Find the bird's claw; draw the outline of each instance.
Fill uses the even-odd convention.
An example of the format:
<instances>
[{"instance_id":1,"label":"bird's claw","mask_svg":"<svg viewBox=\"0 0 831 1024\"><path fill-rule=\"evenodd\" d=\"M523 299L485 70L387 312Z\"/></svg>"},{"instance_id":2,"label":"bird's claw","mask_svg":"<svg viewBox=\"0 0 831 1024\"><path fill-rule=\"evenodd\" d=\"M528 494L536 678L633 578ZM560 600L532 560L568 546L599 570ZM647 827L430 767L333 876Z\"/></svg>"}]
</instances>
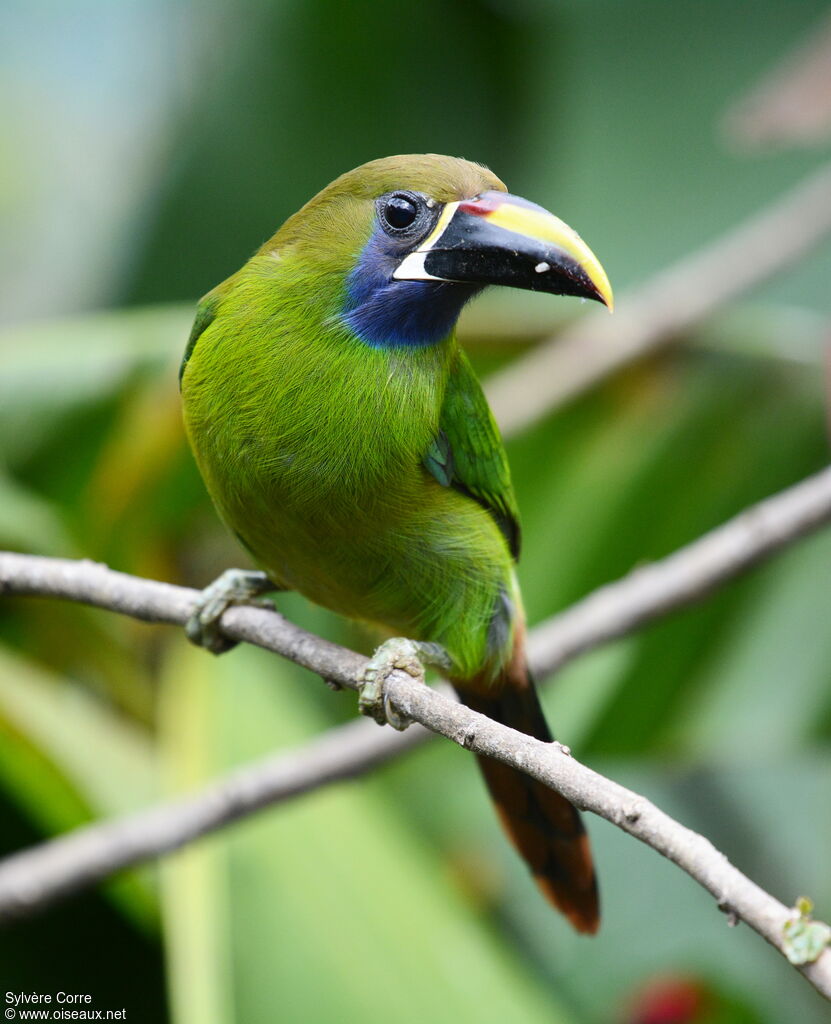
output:
<instances>
[{"instance_id":1,"label":"bird's claw","mask_svg":"<svg viewBox=\"0 0 831 1024\"><path fill-rule=\"evenodd\" d=\"M216 654L221 654L236 646L236 642L225 636L220 630L218 624L223 613L230 605L253 604L271 608L271 603L257 600L261 595L278 589L265 573L251 570L228 569L202 591L198 598L194 609L185 626L186 635L191 642Z\"/></svg>"},{"instance_id":2,"label":"bird's claw","mask_svg":"<svg viewBox=\"0 0 831 1024\"><path fill-rule=\"evenodd\" d=\"M359 712L374 719L380 725L388 724L399 731L404 731L411 721L393 707L386 690L387 679L394 670L405 671L414 678L423 682L425 667L449 668L450 660L443 648L436 644L423 643L405 638L392 638L381 645L367 664L362 676L359 693Z\"/></svg>"}]
</instances>

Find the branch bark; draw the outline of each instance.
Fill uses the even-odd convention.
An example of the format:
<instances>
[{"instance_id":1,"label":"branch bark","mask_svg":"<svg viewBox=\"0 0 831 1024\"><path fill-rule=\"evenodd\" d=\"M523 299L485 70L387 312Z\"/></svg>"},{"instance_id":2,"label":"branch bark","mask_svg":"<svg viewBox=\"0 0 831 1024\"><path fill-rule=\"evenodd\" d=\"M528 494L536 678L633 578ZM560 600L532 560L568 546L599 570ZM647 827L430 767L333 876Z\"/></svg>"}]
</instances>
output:
<instances>
[{"instance_id":1,"label":"branch bark","mask_svg":"<svg viewBox=\"0 0 831 1024\"><path fill-rule=\"evenodd\" d=\"M722 128L728 141L752 150L818 145L831 137L831 17L827 13L795 46L744 93L730 105L723 120Z\"/></svg>"},{"instance_id":2,"label":"branch bark","mask_svg":"<svg viewBox=\"0 0 831 1024\"><path fill-rule=\"evenodd\" d=\"M590 313L486 381L486 393L497 421L506 436L517 433L627 364L659 349L742 293L795 262L831 232L831 165L826 165L775 202L712 243L661 272L622 297L613 319L604 311Z\"/></svg>"},{"instance_id":3,"label":"branch bark","mask_svg":"<svg viewBox=\"0 0 831 1024\"><path fill-rule=\"evenodd\" d=\"M342 774L342 755L351 745L353 725L338 730L289 755L284 754L249 765L195 795L171 801L112 823L93 826L7 859L0 867L0 915L7 920L46 906L60 896L140 859L173 849L213 829L248 814L281 796L297 795ZM394 672L387 681L388 696L398 711L429 729L478 754L490 756L519 769L564 794L574 805L603 817L673 861L715 897L721 910L747 923L780 952L786 952L784 927L794 913L738 871L704 838L674 821L643 797L603 777L570 757L559 744L546 744L487 719L402 672ZM283 654L290 650L298 662L355 690L365 658L315 637L283 620L275 624L267 621L281 617L259 608L232 608L222 617L225 631L236 639L252 638L267 648L279 644ZM820 993L831 999L831 950L825 949L814 962L798 968ZM158 620L159 615L147 607L147 588L143 599L126 602L142 612L140 618ZM3 577L8 579L8 559L27 557L2 555ZM189 593L181 607L187 609L196 592L173 595L177 601ZM125 594L124 580L116 580L111 593ZM107 574L109 570L88 564L81 568ZM363 755L375 755L361 736ZM64 590L70 564L62 566ZM386 744L384 732L378 732L377 743Z\"/></svg>"},{"instance_id":4,"label":"branch bark","mask_svg":"<svg viewBox=\"0 0 831 1024\"><path fill-rule=\"evenodd\" d=\"M276 755L238 771L196 793L114 821L91 826L10 857L0 864L0 920L26 915L121 868L168 851L269 804L285 800L335 780L351 776L421 741L425 730L394 734L363 721L338 728L296 751ZM579 764L555 744L550 746L489 720L399 671L390 678L387 691L395 707L414 721L470 750L508 763L558 790L576 805L605 818L675 862L717 899L720 909L744 921L782 953L786 952L784 926L794 913L741 874L706 839L678 824L645 799ZM831 519L831 468L754 507L669 558L606 587L532 632L532 656L536 669L558 667L585 650L703 596L714 587ZM189 616L198 591L135 578L96 564L5 553L0 554L0 593L61 597L107 608L147 621L183 624ZM255 607L230 608L222 617L222 629L233 639L255 643L282 655L343 686L355 689L367 659L304 631L276 613ZM831 1000L831 950L825 949L815 962L798 967L822 994Z\"/></svg>"},{"instance_id":5,"label":"branch bark","mask_svg":"<svg viewBox=\"0 0 831 1024\"><path fill-rule=\"evenodd\" d=\"M638 568L626 576L599 589L567 609L535 627L529 635L529 657L534 675L542 680L578 656L701 599L726 582L757 565L800 538L831 522L831 466L783 491L748 508L733 519L662 560ZM184 625L199 592L193 589L127 575L90 561L64 560L0 552L0 594L54 597L81 602L147 621ZM346 650L300 630L275 613L248 608L232 608L222 617L222 628L234 639L254 643L308 667L345 687L359 671L360 656L352 652L345 662ZM314 664L309 663L307 645L311 644Z\"/></svg>"},{"instance_id":6,"label":"branch bark","mask_svg":"<svg viewBox=\"0 0 831 1024\"><path fill-rule=\"evenodd\" d=\"M699 601L725 583L763 561L801 537L831 522L831 467L755 505L661 561L638 568L624 578L600 588L565 611L536 627L532 632L531 663L536 676L544 679L580 654L626 634L677 609Z\"/></svg>"}]
</instances>

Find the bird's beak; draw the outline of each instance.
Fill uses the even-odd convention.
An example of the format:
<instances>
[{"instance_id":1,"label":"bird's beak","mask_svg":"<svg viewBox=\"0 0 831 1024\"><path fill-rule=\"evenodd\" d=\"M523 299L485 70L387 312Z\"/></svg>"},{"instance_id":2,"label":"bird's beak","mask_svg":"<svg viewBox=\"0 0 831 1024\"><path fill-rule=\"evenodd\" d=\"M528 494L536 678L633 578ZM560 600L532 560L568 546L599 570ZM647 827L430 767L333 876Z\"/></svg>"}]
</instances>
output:
<instances>
[{"instance_id":1,"label":"bird's beak","mask_svg":"<svg viewBox=\"0 0 831 1024\"><path fill-rule=\"evenodd\" d=\"M446 204L433 230L416 249L405 257L394 272L394 279L406 280L465 282L483 285L496 284L531 290L594 299L613 309L612 289L601 264L580 237L565 223L541 207L507 193L488 191L474 198Z\"/></svg>"}]
</instances>

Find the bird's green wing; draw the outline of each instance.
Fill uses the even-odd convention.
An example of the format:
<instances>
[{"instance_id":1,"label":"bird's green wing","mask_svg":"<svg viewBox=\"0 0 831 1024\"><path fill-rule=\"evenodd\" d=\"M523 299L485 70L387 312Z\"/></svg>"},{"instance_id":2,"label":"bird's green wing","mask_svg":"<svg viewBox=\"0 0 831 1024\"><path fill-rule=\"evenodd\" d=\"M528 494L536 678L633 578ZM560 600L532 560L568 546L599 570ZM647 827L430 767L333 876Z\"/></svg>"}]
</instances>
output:
<instances>
[{"instance_id":1,"label":"bird's green wing","mask_svg":"<svg viewBox=\"0 0 831 1024\"><path fill-rule=\"evenodd\" d=\"M179 370L179 378L180 384L188 361L190 358L199 338L216 317L218 307L226 284L225 282L207 294L199 301L195 318Z\"/></svg>"},{"instance_id":2,"label":"bird's green wing","mask_svg":"<svg viewBox=\"0 0 831 1024\"><path fill-rule=\"evenodd\" d=\"M450 374L441 411L439 433L424 456L424 465L442 486L452 487L472 497L490 512L506 539L514 558L519 557L520 531L517 507L510 476L508 461L499 432L479 382L465 354L461 350Z\"/></svg>"}]
</instances>

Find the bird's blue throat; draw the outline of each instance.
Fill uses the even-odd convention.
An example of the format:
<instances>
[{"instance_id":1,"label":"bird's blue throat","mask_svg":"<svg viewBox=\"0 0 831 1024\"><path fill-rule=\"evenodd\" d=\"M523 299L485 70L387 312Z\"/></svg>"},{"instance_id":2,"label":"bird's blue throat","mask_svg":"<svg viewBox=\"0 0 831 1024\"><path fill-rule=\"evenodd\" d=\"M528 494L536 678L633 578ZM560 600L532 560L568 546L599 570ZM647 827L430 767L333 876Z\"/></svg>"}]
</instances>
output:
<instances>
[{"instance_id":1,"label":"bird's blue throat","mask_svg":"<svg viewBox=\"0 0 831 1024\"><path fill-rule=\"evenodd\" d=\"M379 232L371 237L348 278L342 318L361 341L374 348L417 347L435 344L447 338L454 326L464 304L480 290L479 286L452 282L395 280L391 275L404 255L391 239Z\"/></svg>"}]
</instances>

